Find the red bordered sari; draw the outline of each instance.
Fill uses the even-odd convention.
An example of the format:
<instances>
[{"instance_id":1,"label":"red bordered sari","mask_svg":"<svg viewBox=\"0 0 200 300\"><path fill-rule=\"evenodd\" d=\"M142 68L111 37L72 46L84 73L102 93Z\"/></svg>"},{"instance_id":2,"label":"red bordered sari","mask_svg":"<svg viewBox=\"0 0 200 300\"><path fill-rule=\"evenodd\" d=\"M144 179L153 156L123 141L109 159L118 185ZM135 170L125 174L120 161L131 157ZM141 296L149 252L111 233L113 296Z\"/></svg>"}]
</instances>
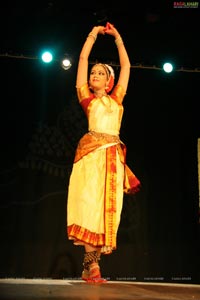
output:
<instances>
[{"instance_id":1,"label":"red bordered sari","mask_svg":"<svg viewBox=\"0 0 200 300\"><path fill-rule=\"evenodd\" d=\"M127 165L126 162L126 147L119 137L119 133L123 112L122 102L125 95L121 86L116 86L111 95L103 99L95 98L86 85L77 90L79 101L86 114L88 121L88 132L80 140L77 147L72 171L69 182L67 206L67 228L68 238L73 240L74 244L81 245L88 244L101 248L101 253L111 253L116 247L116 240L122 207L124 193L136 193L140 187L140 182Z\"/></svg>"}]
</instances>

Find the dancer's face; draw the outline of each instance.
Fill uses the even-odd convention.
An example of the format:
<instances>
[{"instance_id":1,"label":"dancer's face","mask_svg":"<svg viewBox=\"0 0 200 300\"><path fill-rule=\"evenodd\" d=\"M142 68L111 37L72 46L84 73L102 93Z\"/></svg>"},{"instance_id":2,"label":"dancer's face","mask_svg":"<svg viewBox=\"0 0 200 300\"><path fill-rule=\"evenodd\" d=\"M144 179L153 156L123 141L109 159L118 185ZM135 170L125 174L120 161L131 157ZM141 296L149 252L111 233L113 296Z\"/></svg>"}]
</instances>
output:
<instances>
[{"instance_id":1,"label":"dancer's face","mask_svg":"<svg viewBox=\"0 0 200 300\"><path fill-rule=\"evenodd\" d=\"M106 71L105 67L99 64L95 65L94 65L91 70L89 80L90 87L95 90L100 90L105 89L106 85L108 81L108 73Z\"/></svg>"}]
</instances>

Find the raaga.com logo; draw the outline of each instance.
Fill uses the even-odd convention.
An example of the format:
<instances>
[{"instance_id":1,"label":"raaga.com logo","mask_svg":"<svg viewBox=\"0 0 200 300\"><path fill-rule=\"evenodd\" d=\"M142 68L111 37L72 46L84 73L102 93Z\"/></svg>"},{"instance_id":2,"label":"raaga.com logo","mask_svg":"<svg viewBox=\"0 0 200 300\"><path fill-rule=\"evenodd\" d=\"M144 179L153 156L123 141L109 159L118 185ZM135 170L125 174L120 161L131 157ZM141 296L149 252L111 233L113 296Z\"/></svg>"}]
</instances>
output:
<instances>
[{"instance_id":1,"label":"raaga.com logo","mask_svg":"<svg viewBox=\"0 0 200 300\"><path fill-rule=\"evenodd\" d=\"M199 4L199 2L173 2L173 7L176 8L198 8Z\"/></svg>"}]
</instances>

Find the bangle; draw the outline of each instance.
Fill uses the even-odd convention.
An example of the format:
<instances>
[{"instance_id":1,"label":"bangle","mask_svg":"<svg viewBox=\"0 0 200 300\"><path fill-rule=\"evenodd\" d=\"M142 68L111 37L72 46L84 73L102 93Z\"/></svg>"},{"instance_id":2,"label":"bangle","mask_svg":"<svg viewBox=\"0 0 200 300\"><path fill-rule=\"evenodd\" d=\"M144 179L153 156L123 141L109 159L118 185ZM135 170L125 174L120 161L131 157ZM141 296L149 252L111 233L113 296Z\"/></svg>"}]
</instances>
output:
<instances>
[{"instance_id":1,"label":"bangle","mask_svg":"<svg viewBox=\"0 0 200 300\"><path fill-rule=\"evenodd\" d=\"M123 41L120 35L115 39L115 43L117 47L121 44L123 44Z\"/></svg>"},{"instance_id":2,"label":"bangle","mask_svg":"<svg viewBox=\"0 0 200 300\"><path fill-rule=\"evenodd\" d=\"M89 36L93 37L94 41L95 42L97 38L97 35L91 32L88 34L88 37L91 37Z\"/></svg>"}]
</instances>

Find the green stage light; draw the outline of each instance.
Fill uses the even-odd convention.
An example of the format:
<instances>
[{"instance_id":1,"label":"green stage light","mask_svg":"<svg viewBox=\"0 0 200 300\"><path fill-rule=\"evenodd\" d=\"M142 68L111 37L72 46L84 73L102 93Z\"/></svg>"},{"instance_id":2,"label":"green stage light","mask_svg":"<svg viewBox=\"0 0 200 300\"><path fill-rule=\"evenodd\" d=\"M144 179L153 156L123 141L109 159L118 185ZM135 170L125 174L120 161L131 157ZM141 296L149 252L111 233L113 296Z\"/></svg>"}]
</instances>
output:
<instances>
[{"instance_id":1,"label":"green stage light","mask_svg":"<svg viewBox=\"0 0 200 300\"><path fill-rule=\"evenodd\" d=\"M47 51L46 51L42 53L41 57L43 62L45 63L49 63L53 60L53 56L51 52Z\"/></svg>"}]
</instances>

